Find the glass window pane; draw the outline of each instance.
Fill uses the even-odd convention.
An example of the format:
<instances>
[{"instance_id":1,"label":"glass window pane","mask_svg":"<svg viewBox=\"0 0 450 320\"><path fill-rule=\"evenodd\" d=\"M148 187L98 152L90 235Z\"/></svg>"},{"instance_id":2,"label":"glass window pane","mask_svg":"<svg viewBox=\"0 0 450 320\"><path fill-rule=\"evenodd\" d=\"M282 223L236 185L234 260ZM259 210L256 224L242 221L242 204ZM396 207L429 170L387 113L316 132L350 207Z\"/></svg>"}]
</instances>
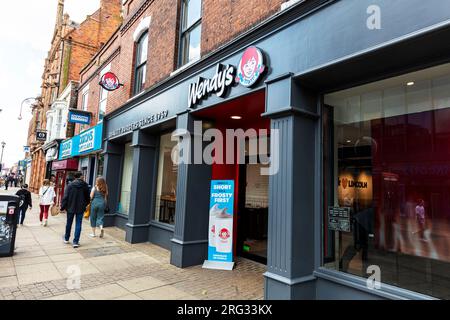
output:
<instances>
[{"instance_id":1,"label":"glass window pane","mask_svg":"<svg viewBox=\"0 0 450 320\"><path fill-rule=\"evenodd\" d=\"M185 30L191 26L201 18L202 1L200 0L185 0L184 3L184 13L183 30Z\"/></svg>"},{"instance_id":2,"label":"glass window pane","mask_svg":"<svg viewBox=\"0 0 450 320\"><path fill-rule=\"evenodd\" d=\"M143 36L139 42L139 46L140 48L139 52L138 63L139 65L147 61L148 47L148 33L146 33L145 36Z\"/></svg>"},{"instance_id":3,"label":"glass window pane","mask_svg":"<svg viewBox=\"0 0 450 320\"><path fill-rule=\"evenodd\" d=\"M200 59L200 54L201 28L201 24L200 24L189 32L186 32L183 37L182 42L183 50L182 55L183 59L182 61L183 65L192 61Z\"/></svg>"},{"instance_id":4,"label":"glass window pane","mask_svg":"<svg viewBox=\"0 0 450 320\"><path fill-rule=\"evenodd\" d=\"M450 296L450 171L450 131L447 126L450 116L450 105L444 105L450 98L450 91L442 89L450 87L450 63L413 73L325 95L326 111L324 126L324 157L325 194L324 231L324 261L325 267L367 278L371 273L366 269L373 264L380 268L381 282L447 300ZM353 101L359 101L360 116L354 117L356 109L348 107L356 105ZM349 216L344 218L338 210L346 210ZM338 225L351 227L346 231Z\"/></svg>"},{"instance_id":5,"label":"glass window pane","mask_svg":"<svg viewBox=\"0 0 450 320\"><path fill-rule=\"evenodd\" d=\"M173 148L178 144L174 141L171 141L171 134L167 134L162 136L161 137L158 170L157 193L155 213L155 220L164 223L175 224L175 210L176 198L177 178L178 166L173 163L171 156Z\"/></svg>"},{"instance_id":6,"label":"glass window pane","mask_svg":"<svg viewBox=\"0 0 450 320\"><path fill-rule=\"evenodd\" d=\"M129 211L131 190L131 181L133 165L133 147L131 147L131 143L127 143L125 146L123 165L122 174L122 180L121 187L120 200L118 206L118 212L124 214L128 215Z\"/></svg>"}]
</instances>

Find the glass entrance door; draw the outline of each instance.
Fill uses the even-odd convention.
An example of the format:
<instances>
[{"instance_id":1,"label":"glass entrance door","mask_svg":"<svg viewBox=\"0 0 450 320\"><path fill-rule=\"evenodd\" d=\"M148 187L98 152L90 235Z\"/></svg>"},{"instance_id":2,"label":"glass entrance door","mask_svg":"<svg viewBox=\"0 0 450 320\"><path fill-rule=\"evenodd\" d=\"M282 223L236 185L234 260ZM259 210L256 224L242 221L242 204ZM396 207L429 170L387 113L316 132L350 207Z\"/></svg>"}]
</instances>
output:
<instances>
[{"instance_id":1,"label":"glass entrance door","mask_svg":"<svg viewBox=\"0 0 450 320\"><path fill-rule=\"evenodd\" d=\"M267 262L267 244L268 222L268 192L269 176L260 174L260 169L264 166L260 164L247 164L240 165L239 180L238 227L237 252L238 255L266 264Z\"/></svg>"}]
</instances>

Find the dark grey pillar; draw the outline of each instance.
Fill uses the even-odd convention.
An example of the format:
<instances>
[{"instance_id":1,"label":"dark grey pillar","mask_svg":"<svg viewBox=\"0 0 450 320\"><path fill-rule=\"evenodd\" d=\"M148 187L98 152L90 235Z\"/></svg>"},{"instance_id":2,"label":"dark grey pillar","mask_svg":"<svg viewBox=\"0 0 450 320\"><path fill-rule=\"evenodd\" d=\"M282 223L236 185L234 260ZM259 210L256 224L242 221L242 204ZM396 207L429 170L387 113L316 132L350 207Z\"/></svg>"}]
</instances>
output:
<instances>
[{"instance_id":1,"label":"dark grey pillar","mask_svg":"<svg viewBox=\"0 0 450 320\"><path fill-rule=\"evenodd\" d=\"M208 243L209 205L209 193L211 174L211 166L203 164L180 164L178 168L177 195L174 236L172 240L171 264L180 267L186 267L194 265L202 264L207 257ZM177 129L186 129L193 134L194 119L188 112L178 115L177 120ZM191 143L191 155L193 155L194 145ZM191 141L192 143L195 137L191 133Z\"/></svg>"},{"instance_id":2,"label":"dark grey pillar","mask_svg":"<svg viewBox=\"0 0 450 320\"><path fill-rule=\"evenodd\" d=\"M315 190L317 189L316 170L320 162L316 155L316 149L320 145L317 136L319 118L316 113L317 103L317 96L296 85L289 73L276 79L267 82L266 115L271 118L271 128L279 131L279 172L269 177L269 204L268 257L267 271L265 275L265 299L315 299L315 279L313 275L315 259L315 226L314 222L315 208Z\"/></svg>"},{"instance_id":3,"label":"dark grey pillar","mask_svg":"<svg viewBox=\"0 0 450 320\"><path fill-rule=\"evenodd\" d=\"M147 242L151 215L154 210L154 195L156 166L157 148L158 139L154 136L147 134L140 130L133 131L132 146L134 148L133 155L133 167L131 185L130 205L128 222L126 225L126 241L132 243Z\"/></svg>"},{"instance_id":4,"label":"dark grey pillar","mask_svg":"<svg viewBox=\"0 0 450 320\"><path fill-rule=\"evenodd\" d=\"M116 144L110 141L106 141L103 153L104 157L104 162L103 175L108 185L108 203L110 210L109 214L105 214L104 223L106 227L116 225L114 220L118 205L120 190L120 175L122 164L122 158L124 150L124 146L120 144Z\"/></svg>"}]
</instances>

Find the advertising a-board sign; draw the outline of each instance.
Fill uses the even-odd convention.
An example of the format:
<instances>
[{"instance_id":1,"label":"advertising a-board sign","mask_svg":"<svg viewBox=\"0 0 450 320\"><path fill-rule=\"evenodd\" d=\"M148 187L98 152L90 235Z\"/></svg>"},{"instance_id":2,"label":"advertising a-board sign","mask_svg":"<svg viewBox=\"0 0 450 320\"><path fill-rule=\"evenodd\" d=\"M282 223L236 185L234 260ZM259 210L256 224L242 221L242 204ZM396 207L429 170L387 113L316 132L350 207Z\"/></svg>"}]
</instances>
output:
<instances>
[{"instance_id":1,"label":"advertising a-board sign","mask_svg":"<svg viewBox=\"0 0 450 320\"><path fill-rule=\"evenodd\" d=\"M211 180L210 203L210 208L208 238L208 259L203 266L205 268L229 270L233 270L233 254L232 250L233 246L233 225L234 203L234 180Z\"/></svg>"}]
</instances>

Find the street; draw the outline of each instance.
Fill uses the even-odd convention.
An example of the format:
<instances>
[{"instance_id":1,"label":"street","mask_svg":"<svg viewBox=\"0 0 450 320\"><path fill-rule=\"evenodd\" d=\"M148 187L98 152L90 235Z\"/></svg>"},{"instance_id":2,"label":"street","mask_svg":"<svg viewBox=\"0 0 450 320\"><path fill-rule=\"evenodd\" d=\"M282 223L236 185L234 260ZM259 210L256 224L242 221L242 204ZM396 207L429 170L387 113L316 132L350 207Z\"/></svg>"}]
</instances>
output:
<instances>
[{"instance_id":1,"label":"street","mask_svg":"<svg viewBox=\"0 0 450 320\"><path fill-rule=\"evenodd\" d=\"M238 259L234 271L207 270L198 266L182 269L169 264L170 252L164 249L149 243L144 243L132 245L124 241L125 232L115 227L105 229L104 239L89 237L90 229L88 221L84 219L80 246L77 250L62 242L62 236L65 225L65 213L55 217L49 216L48 227L42 227L39 222L39 209L37 196L33 194L33 210L27 212L24 226L18 228L14 256L0 258L0 300L32 300L36 299L93 300L127 299L136 300L154 300L163 299L167 300L244 299L263 299L263 275L266 266L244 259ZM7 191L1 189L0 194L15 193L17 189L11 188Z\"/></svg>"}]
</instances>

